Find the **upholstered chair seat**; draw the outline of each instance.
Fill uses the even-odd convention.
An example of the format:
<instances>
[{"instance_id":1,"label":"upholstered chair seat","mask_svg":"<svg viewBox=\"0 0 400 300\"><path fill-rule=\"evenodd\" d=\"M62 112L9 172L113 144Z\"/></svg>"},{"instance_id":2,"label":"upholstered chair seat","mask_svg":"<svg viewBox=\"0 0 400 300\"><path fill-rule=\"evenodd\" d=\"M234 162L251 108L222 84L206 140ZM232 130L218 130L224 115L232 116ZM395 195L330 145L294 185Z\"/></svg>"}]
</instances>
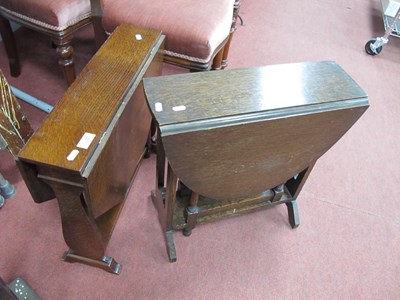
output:
<instances>
[{"instance_id":1,"label":"upholstered chair seat","mask_svg":"<svg viewBox=\"0 0 400 300\"><path fill-rule=\"evenodd\" d=\"M59 57L59 63L63 68L68 84L71 84L75 77L73 58L73 50L70 44L73 33L78 29L85 25L89 24L91 20L91 11L90 0L0 0L0 32L4 41L10 63L11 75L18 76L20 72L19 62L14 38L10 26L9 21L11 20L33 30L40 32L49 36L57 47L56 51Z\"/></svg>"},{"instance_id":2,"label":"upholstered chair seat","mask_svg":"<svg viewBox=\"0 0 400 300\"><path fill-rule=\"evenodd\" d=\"M105 31L110 33L119 25L123 23L131 24L139 27L159 29L166 35L165 56L165 61L194 69L202 70L212 68L212 61L219 54L213 68L221 68L224 49L228 42L233 31L234 13L238 8L238 0L206 0L202 1L188 0L151 0L101 0L100 9L95 10L101 18L101 23ZM100 0L92 0L92 5Z\"/></svg>"}]
</instances>

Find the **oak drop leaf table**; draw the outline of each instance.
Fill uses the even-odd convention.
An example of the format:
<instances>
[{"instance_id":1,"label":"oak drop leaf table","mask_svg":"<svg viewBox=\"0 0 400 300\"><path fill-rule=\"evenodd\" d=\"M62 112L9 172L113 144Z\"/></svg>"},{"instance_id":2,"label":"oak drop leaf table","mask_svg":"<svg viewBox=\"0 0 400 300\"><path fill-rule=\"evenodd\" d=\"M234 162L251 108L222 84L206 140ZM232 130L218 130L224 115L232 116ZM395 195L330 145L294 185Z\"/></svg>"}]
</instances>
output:
<instances>
[{"instance_id":1,"label":"oak drop leaf table","mask_svg":"<svg viewBox=\"0 0 400 300\"><path fill-rule=\"evenodd\" d=\"M322 61L279 65L148 78L144 79L145 94L158 128L156 180L156 187L152 195L166 239L169 261L176 261L176 251L173 238L173 230L183 230L184 235L190 235L196 224L284 203L288 206L289 224L294 228L299 225L299 220L296 200L315 162L343 136L368 108L368 97L349 75L333 61Z\"/></svg>"},{"instance_id":2,"label":"oak drop leaf table","mask_svg":"<svg viewBox=\"0 0 400 300\"><path fill-rule=\"evenodd\" d=\"M149 138L150 126L152 118L144 97L142 78L146 76L157 76L161 74L162 55L158 50L163 47L164 37L159 31L139 28L122 24L113 33L78 76L37 131L33 135L19 154L17 164L35 202L40 203L57 197L60 210L64 240L70 249L64 254L63 259L69 262L79 262L98 267L116 274L120 274L121 266L111 257L104 254L141 160L147 152L146 148Z\"/></svg>"}]
</instances>

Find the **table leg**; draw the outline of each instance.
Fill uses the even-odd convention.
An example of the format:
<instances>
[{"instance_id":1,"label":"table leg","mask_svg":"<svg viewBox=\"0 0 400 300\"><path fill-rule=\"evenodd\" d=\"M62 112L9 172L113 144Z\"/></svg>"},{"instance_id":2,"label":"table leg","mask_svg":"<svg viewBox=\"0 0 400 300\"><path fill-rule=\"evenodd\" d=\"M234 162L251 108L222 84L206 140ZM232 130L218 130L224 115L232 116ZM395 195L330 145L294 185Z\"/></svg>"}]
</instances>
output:
<instances>
[{"instance_id":1,"label":"table leg","mask_svg":"<svg viewBox=\"0 0 400 300\"><path fill-rule=\"evenodd\" d=\"M172 262L176 262L177 260L176 250L173 235L173 231L171 230L167 231L166 230L165 234L167 245L167 252L169 257L169 261Z\"/></svg>"},{"instance_id":2,"label":"table leg","mask_svg":"<svg viewBox=\"0 0 400 300\"><path fill-rule=\"evenodd\" d=\"M298 201L294 200L293 201L285 203L287 207L288 212L289 222L292 228L295 228L299 226L300 224L298 210L297 202Z\"/></svg>"},{"instance_id":3,"label":"table leg","mask_svg":"<svg viewBox=\"0 0 400 300\"><path fill-rule=\"evenodd\" d=\"M293 199L297 199L297 198L307 179L312 169L315 164L315 162L311 164L305 169L296 176L297 177L292 178L285 183L287 184L285 184Z\"/></svg>"},{"instance_id":4,"label":"table leg","mask_svg":"<svg viewBox=\"0 0 400 300\"><path fill-rule=\"evenodd\" d=\"M104 256L105 251L108 241L103 235L93 216L89 212L83 194L83 187L77 186L67 185L63 183L50 180L43 180L52 187L59 204L64 240L70 249L63 254L63 259L68 262L78 262L101 268L107 271L118 275L121 269L121 265L115 262L114 258Z\"/></svg>"},{"instance_id":5,"label":"table leg","mask_svg":"<svg viewBox=\"0 0 400 300\"><path fill-rule=\"evenodd\" d=\"M74 254L72 250L71 249L67 251L63 255L62 259L65 261L73 263L73 262L77 262L96 267L100 268L108 272L119 275L121 271L122 267L122 265L118 263L111 257L107 256L103 256L100 260L94 259L89 258Z\"/></svg>"},{"instance_id":6,"label":"table leg","mask_svg":"<svg viewBox=\"0 0 400 300\"><path fill-rule=\"evenodd\" d=\"M301 172L295 177L286 182L285 186L289 192L293 200L290 202L286 203L288 211L289 222L292 228L298 227L300 223L299 218L298 208L296 200L308 177L312 169L316 162L313 162L305 169Z\"/></svg>"},{"instance_id":7,"label":"table leg","mask_svg":"<svg viewBox=\"0 0 400 300\"><path fill-rule=\"evenodd\" d=\"M193 191L191 193L190 200L190 204L186 209L186 226L183 230L183 234L186 236L190 236L192 232L192 229L196 226L199 213L199 210L197 204L198 204L199 194Z\"/></svg>"},{"instance_id":8,"label":"table leg","mask_svg":"<svg viewBox=\"0 0 400 300\"><path fill-rule=\"evenodd\" d=\"M176 190L178 179L174 172L168 163L167 178L166 196L167 213L165 233L166 234L167 250L169 257L169 262L176 262L177 259L175 246L173 236L173 217L174 209L176 198Z\"/></svg>"}]
</instances>

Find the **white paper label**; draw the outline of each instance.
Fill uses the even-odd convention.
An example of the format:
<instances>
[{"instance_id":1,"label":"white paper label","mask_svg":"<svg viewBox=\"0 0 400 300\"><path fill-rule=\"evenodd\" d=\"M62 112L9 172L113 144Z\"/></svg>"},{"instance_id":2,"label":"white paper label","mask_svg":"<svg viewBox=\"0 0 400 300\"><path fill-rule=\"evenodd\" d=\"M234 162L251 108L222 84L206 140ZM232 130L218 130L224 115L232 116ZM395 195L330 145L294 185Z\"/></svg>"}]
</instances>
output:
<instances>
[{"instance_id":1,"label":"white paper label","mask_svg":"<svg viewBox=\"0 0 400 300\"><path fill-rule=\"evenodd\" d=\"M75 149L73 150L72 150L70 154L67 156L67 160L69 161L73 161L77 156L79 154L79 150Z\"/></svg>"},{"instance_id":2,"label":"white paper label","mask_svg":"<svg viewBox=\"0 0 400 300\"><path fill-rule=\"evenodd\" d=\"M158 113L159 112L163 111L163 106L161 102L156 102L155 105L155 109Z\"/></svg>"},{"instance_id":3,"label":"white paper label","mask_svg":"<svg viewBox=\"0 0 400 300\"><path fill-rule=\"evenodd\" d=\"M91 133L87 133L86 131L78 143L77 146L79 148L86 149L90 148L89 147L96 135Z\"/></svg>"},{"instance_id":4,"label":"white paper label","mask_svg":"<svg viewBox=\"0 0 400 300\"><path fill-rule=\"evenodd\" d=\"M178 111L182 111L186 110L186 107L183 105L179 105L181 106L176 106L171 109L176 112Z\"/></svg>"},{"instance_id":5,"label":"white paper label","mask_svg":"<svg viewBox=\"0 0 400 300\"><path fill-rule=\"evenodd\" d=\"M141 34L137 34L135 35L136 39L137 40L142 40L142 35Z\"/></svg>"}]
</instances>

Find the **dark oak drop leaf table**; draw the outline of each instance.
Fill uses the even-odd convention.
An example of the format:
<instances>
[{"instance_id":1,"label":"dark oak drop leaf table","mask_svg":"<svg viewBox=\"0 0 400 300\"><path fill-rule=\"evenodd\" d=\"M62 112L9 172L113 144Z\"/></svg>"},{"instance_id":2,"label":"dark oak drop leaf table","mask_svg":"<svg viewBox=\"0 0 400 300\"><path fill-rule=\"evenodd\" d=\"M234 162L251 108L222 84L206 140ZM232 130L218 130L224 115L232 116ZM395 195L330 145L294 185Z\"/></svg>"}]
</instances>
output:
<instances>
[{"instance_id":1,"label":"dark oak drop leaf table","mask_svg":"<svg viewBox=\"0 0 400 300\"><path fill-rule=\"evenodd\" d=\"M183 230L184 235L190 235L196 224L236 215L283 203L287 205L290 224L293 228L299 226L299 220L296 200L315 162L343 136L368 108L368 96L346 72L333 61L322 61L268 66L148 78L144 79L145 94L158 128L157 149L156 185L152 195L166 239L169 261L176 261L176 251L172 234L174 230Z\"/></svg>"}]
</instances>

